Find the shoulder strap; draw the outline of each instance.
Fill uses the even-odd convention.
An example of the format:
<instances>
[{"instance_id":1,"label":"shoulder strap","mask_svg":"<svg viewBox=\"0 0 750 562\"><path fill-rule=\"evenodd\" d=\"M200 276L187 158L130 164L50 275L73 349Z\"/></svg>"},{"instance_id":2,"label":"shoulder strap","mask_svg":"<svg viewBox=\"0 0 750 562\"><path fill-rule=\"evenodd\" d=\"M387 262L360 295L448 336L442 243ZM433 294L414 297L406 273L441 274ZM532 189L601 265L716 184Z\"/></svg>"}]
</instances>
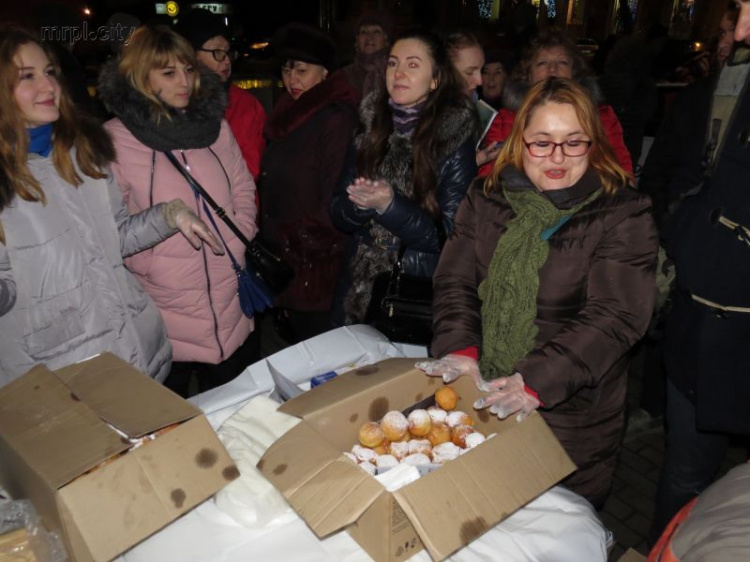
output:
<instances>
[{"instance_id":1,"label":"shoulder strap","mask_svg":"<svg viewBox=\"0 0 750 562\"><path fill-rule=\"evenodd\" d=\"M178 171L185 179L194 191L202 197L214 211L218 217L222 219L229 228L245 245L249 247L251 243L235 224L231 220L227 215L224 209L218 205L208 193L179 162L175 156L169 151L165 151L164 154Z\"/></svg>"}]
</instances>

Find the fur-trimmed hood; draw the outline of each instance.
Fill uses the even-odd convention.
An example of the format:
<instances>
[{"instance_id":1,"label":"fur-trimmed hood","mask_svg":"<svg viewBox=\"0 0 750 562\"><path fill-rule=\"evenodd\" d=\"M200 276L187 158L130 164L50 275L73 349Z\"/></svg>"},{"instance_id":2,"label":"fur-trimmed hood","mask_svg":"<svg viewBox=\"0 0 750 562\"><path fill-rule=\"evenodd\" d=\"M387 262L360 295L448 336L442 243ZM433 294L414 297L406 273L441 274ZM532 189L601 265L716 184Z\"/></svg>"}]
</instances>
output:
<instances>
[{"instance_id":1,"label":"fur-trimmed hood","mask_svg":"<svg viewBox=\"0 0 750 562\"><path fill-rule=\"evenodd\" d=\"M462 98L460 105L449 106L442 111L434 126L433 135L435 142L435 156L438 163L453 153L465 142L470 139L477 140L479 133L479 123L475 108L467 98ZM364 98L360 106L360 117L362 128L356 139L357 146L359 146L363 137L367 135L371 129L376 109L375 105L379 92L375 91L369 94ZM389 144L393 145L396 138L403 136L394 130L389 140Z\"/></svg>"},{"instance_id":2,"label":"fur-trimmed hood","mask_svg":"<svg viewBox=\"0 0 750 562\"><path fill-rule=\"evenodd\" d=\"M528 82L514 81L509 81L505 86L502 96L503 107L509 110L516 112L519 110L531 86ZM605 103L603 94L596 77L590 76L576 80L578 83L586 89L597 107Z\"/></svg>"},{"instance_id":3,"label":"fur-trimmed hood","mask_svg":"<svg viewBox=\"0 0 750 562\"><path fill-rule=\"evenodd\" d=\"M199 95L191 95L190 103L185 111L170 110L170 119L163 118L157 123L154 116L152 103L132 86L125 76L118 72L118 60L112 60L105 65L100 75L98 91L101 100L109 111L116 115L138 140L148 147L158 151L204 148L213 144L218 137L222 120L227 104L227 93L218 76L208 71L201 71Z\"/></svg>"}]
</instances>

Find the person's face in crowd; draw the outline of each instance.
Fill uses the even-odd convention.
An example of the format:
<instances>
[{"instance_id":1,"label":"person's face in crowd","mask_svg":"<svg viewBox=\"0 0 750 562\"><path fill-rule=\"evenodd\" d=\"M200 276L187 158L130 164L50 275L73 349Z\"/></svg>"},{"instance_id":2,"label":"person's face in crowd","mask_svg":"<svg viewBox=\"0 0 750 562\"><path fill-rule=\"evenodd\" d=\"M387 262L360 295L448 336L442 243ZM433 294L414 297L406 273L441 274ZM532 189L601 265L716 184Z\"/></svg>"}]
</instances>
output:
<instances>
[{"instance_id":1,"label":"person's face in crowd","mask_svg":"<svg viewBox=\"0 0 750 562\"><path fill-rule=\"evenodd\" d=\"M454 67L460 75L464 85L464 91L467 96L472 97L477 88L483 84L482 69L484 65L484 54L482 49L478 46L472 46L459 49L452 54L452 63Z\"/></svg>"},{"instance_id":2,"label":"person's face in crowd","mask_svg":"<svg viewBox=\"0 0 750 562\"><path fill-rule=\"evenodd\" d=\"M579 121L573 106L569 104L561 104L549 102L536 108L531 114L524 132L523 137L525 143L536 143L535 151L552 149L551 155L544 157L532 156L530 149L525 147L523 153L523 165L525 174L537 188L543 191L567 188L575 184L583 175L588 167L588 148L581 145L590 140ZM569 152L586 152L580 156L566 156L563 149ZM570 143L567 147L550 145L552 143Z\"/></svg>"},{"instance_id":3,"label":"person's face in crowd","mask_svg":"<svg viewBox=\"0 0 750 562\"><path fill-rule=\"evenodd\" d=\"M393 46L388 60L386 72L386 88L391 98L395 103L407 107L412 107L424 101L437 86L437 81L433 76L433 61L426 45L418 39L404 39L396 42Z\"/></svg>"},{"instance_id":4,"label":"person's face in crowd","mask_svg":"<svg viewBox=\"0 0 750 562\"><path fill-rule=\"evenodd\" d=\"M363 24L358 31L356 41L356 48L358 52L368 55L386 48L388 44L388 38L386 33L381 26L374 24Z\"/></svg>"},{"instance_id":5,"label":"person's face in crowd","mask_svg":"<svg viewBox=\"0 0 750 562\"><path fill-rule=\"evenodd\" d=\"M482 90L484 98L496 100L501 97L507 77L507 75L501 62L493 62L484 64L482 71Z\"/></svg>"},{"instance_id":6,"label":"person's face in crowd","mask_svg":"<svg viewBox=\"0 0 750 562\"><path fill-rule=\"evenodd\" d=\"M60 85L54 67L41 47L35 43L27 43L19 47L14 58L15 65L19 68L18 81L14 91L14 99L26 122L26 126L33 127L46 125L59 120Z\"/></svg>"},{"instance_id":7,"label":"person's face in crowd","mask_svg":"<svg viewBox=\"0 0 750 562\"><path fill-rule=\"evenodd\" d=\"M563 46L556 46L549 48L541 48L531 63L529 83L532 85L551 77L572 78L572 60Z\"/></svg>"},{"instance_id":8,"label":"person's face in crowd","mask_svg":"<svg viewBox=\"0 0 750 562\"><path fill-rule=\"evenodd\" d=\"M222 82L226 82L230 76L232 68L230 52L230 42L224 37L220 35L212 38L207 41L202 45L201 50L196 50L196 55L199 63L206 68L219 76ZM219 54L220 62L214 54L214 50L219 50L223 52Z\"/></svg>"},{"instance_id":9,"label":"person's face in crowd","mask_svg":"<svg viewBox=\"0 0 750 562\"><path fill-rule=\"evenodd\" d=\"M744 42L750 45L750 0L734 0L739 9L739 14L734 33L734 40L738 42Z\"/></svg>"},{"instance_id":10,"label":"person's face in crowd","mask_svg":"<svg viewBox=\"0 0 750 562\"><path fill-rule=\"evenodd\" d=\"M186 64L178 60L172 60L163 68L155 68L150 70L149 75L149 85L156 96L165 104L177 109L183 109L188 106L195 82L195 70L192 65Z\"/></svg>"},{"instance_id":11,"label":"person's face in crowd","mask_svg":"<svg viewBox=\"0 0 750 562\"><path fill-rule=\"evenodd\" d=\"M282 81L288 93L296 100L303 94L314 87L319 84L327 77L328 71L321 65L299 61L289 61L282 69Z\"/></svg>"}]
</instances>

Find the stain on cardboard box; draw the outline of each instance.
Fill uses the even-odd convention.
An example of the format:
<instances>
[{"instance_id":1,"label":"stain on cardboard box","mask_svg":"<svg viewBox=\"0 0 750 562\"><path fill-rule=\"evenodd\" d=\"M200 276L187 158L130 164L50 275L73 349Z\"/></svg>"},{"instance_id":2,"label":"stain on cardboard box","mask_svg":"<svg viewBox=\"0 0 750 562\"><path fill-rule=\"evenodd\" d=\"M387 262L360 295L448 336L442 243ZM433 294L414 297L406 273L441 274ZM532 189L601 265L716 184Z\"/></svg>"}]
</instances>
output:
<instances>
[{"instance_id":1,"label":"stain on cardboard box","mask_svg":"<svg viewBox=\"0 0 750 562\"><path fill-rule=\"evenodd\" d=\"M364 366L354 371L354 374L358 375L363 376L371 375L376 373L379 372L379 368L374 366Z\"/></svg>"},{"instance_id":2,"label":"stain on cardboard box","mask_svg":"<svg viewBox=\"0 0 750 562\"><path fill-rule=\"evenodd\" d=\"M213 467L216 463L218 459L218 455L216 451L206 448L202 448L196 456L195 459L196 464L201 468L207 469Z\"/></svg>"},{"instance_id":3,"label":"stain on cardboard box","mask_svg":"<svg viewBox=\"0 0 750 562\"><path fill-rule=\"evenodd\" d=\"M488 523L483 517L480 517L475 519L466 521L461 524L460 533L461 539L466 545L482 534L491 526Z\"/></svg>"},{"instance_id":4,"label":"stain on cardboard box","mask_svg":"<svg viewBox=\"0 0 750 562\"><path fill-rule=\"evenodd\" d=\"M288 467L288 465L286 464L282 464L277 466L276 466L272 472L276 475L280 475L284 473Z\"/></svg>"},{"instance_id":5,"label":"stain on cardboard box","mask_svg":"<svg viewBox=\"0 0 750 562\"><path fill-rule=\"evenodd\" d=\"M222 475L227 481L231 481L236 479L241 475L237 467L233 465L223 468Z\"/></svg>"},{"instance_id":6,"label":"stain on cardboard box","mask_svg":"<svg viewBox=\"0 0 750 562\"><path fill-rule=\"evenodd\" d=\"M358 413L354 413L349 417L349 421L351 424L356 423L359 418L359 414Z\"/></svg>"},{"instance_id":7,"label":"stain on cardboard box","mask_svg":"<svg viewBox=\"0 0 750 562\"><path fill-rule=\"evenodd\" d=\"M170 496L176 508L181 508L186 500L186 495L183 489L177 488L171 492Z\"/></svg>"},{"instance_id":8,"label":"stain on cardboard box","mask_svg":"<svg viewBox=\"0 0 750 562\"><path fill-rule=\"evenodd\" d=\"M379 397L372 401L368 413L369 419L373 421L382 419L389 410L390 412L390 405L389 400L385 397Z\"/></svg>"}]
</instances>

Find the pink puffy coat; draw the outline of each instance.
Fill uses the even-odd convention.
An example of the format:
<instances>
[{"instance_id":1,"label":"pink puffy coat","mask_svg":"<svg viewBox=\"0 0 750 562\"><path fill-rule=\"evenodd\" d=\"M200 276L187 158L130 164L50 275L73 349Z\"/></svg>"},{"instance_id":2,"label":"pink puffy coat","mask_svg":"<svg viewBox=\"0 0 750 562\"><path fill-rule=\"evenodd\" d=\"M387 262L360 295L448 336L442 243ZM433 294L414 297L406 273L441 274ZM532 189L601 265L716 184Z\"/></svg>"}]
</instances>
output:
<instances>
[{"instance_id":1,"label":"pink puffy coat","mask_svg":"<svg viewBox=\"0 0 750 562\"><path fill-rule=\"evenodd\" d=\"M126 265L154 300L162 314L173 349L173 360L217 364L228 358L245 340L254 328L253 320L243 315L237 294L237 279L227 255L215 255L206 244L196 251L183 236L174 236L161 244L127 259ZM136 139L119 119L112 119L105 125L116 147L117 159L112 168L130 212L136 213L157 203L180 198L209 224L189 185L162 153L151 149ZM218 138L209 148L172 151L181 162L185 162L193 176L211 195L250 240L256 233L255 185L237 144L226 121L222 121ZM244 246L218 217L214 216L221 233L240 265L244 266Z\"/></svg>"}]
</instances>

